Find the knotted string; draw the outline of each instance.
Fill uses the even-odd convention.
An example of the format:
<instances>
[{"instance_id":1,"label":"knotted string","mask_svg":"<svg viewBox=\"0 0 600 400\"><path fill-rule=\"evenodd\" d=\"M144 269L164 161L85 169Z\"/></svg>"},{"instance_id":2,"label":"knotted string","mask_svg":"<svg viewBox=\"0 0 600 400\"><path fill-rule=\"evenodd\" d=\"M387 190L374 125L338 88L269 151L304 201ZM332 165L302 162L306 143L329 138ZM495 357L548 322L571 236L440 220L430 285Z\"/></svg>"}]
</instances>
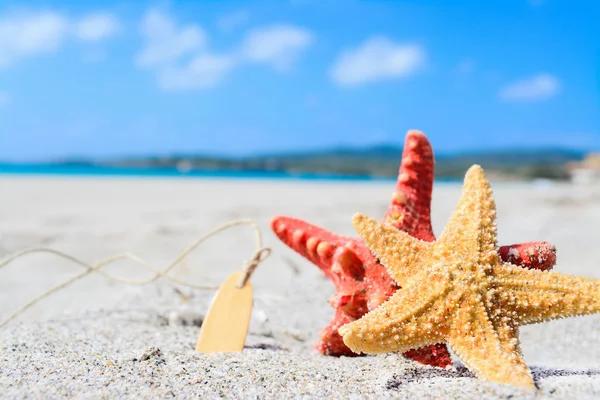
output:
<instances>
[{"instance_id":1,"label":"knotted string","mask_svg":"<svg viewBox=\"0 0 600 400\"><path fill-rule=\"evenodd\" d=\"M10 315L0 324L0 329L40 301L88 275L95 272L111 280L122 283L136 285L143 285L151 283L161 277L187 287L204 290L217 290L219 286L200 285L186 282L169 275L169 272L179 264L204 241L222 231L238 225L249 224L255 232L256 249L251 259L246 261L243 273L237 287L241 288L245 286L258 265L271 254L271 249L262 245L262 235L259 227L253 219L241 219L228 222L217 227L198 239L185 249L163 270L155 267L137 255L127 252L109 257L94 264L90 264L75 257L60 251L48 248L36 248L28 249L11 254L0 261L0 269L23 256L36 253L48 253L65 259L81 266L86 270L39 295ZM111 274L100 268L123 259L130 260L154 272L153 277L143 280L135 280L122 278Z\"/></svg>"},{"instance_id":2,"label":"knotted string","mask_svg":"<svg viewBox=\"0 0 600 400\"><path fill-rule=\"evenodd\" d=\"M271 253L271 248L264 247L255 252L255 254L251 261L246 261L245 263L244 274L241 276L237 286L240 289L244 287L259 264L267 258Z\"/></svg>"}]
</instances>

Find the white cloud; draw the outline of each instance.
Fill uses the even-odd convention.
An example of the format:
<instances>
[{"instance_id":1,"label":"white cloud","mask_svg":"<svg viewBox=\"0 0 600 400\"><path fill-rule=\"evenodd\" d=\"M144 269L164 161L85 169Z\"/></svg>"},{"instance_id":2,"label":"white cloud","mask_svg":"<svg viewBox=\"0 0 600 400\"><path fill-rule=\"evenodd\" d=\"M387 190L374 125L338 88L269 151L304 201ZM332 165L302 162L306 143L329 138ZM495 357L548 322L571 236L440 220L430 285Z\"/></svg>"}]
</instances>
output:
<instances>
[{"instance_id":1,"label":"white cloud","mask_svg":"<svg viewBox=\"0 0 600 400\"><path fill-rule=\"evenodd\" d=\"M146 67L157 67L169 65L177 61L182 57L193 54L204 48L206 41L206 33L197 25L191 25L178 27L170 16L156 9L152 9L146 13L142 21L141 32L146 42L144 47L140 53L136 56L136 61L139 66Z\"/></svg>"},{"instance_id":2,"label":"white cloud","mask_svg":"<svg viewBox=\"0 0 600 400\"><path fill-rule=\"evenodd\" d=\"M63 15L49 11L43 11L35 13L22 13L4 16L0 20L0 66L5 66L10 65L23 58L39 54L52 53L59 49L68 32L68 20Z\"/></svg>"},{"instance_id":3,"label":"white cloud","mask_svg":"<svg viewBox=\"0 0 600 400\"><path fill-rule=\"evenodd\" d=\"M141 25L141 33L145 40L145 45L141 52L136 56L136 62L138 66L152 69L156 71L159 86L164 90L175 91L199 89L207 89L220 83L235 65L235 58L230 55L219 55L210 53L206 47L207 35L200 26L193 24L185 26L181 26L168 14L157 9L150 9L143 18Z\"/></svg>"},{"instance_id":4,"label":"white cloud","mask_svg":"<svg viewBox=\"0 0 600 400\"><path fill-rule=\"evenodd\" d=\"M247 23L250 18L249 12L242 10L229 14L224 15L217 20L217 27L222 31L227 32L231 32Z\"/></svg>"},{"instance_id":5,"label":"white cloud","mask_svg":"<svg viewBox=\"0 0 600 400\"><path fill-rule=\"evenodd\" d=\"M546 73L541 73L530 78L518 81L508 85L500 90L499 95L500 98L507 101L528 101L539 100L552 97L557 94L560 89L560 81L555 77Z\"/></svg>"},{"instance_id":6,"label":"white cloud","mask_svg":"<svg viewBox=\"0 0 600 400\"><path fill-rule=\"evenodd\" d=\"M97 13L78 19L73 19L63 14L53 11L46 10L37 12L27 11L14 12L0 17L0 67L5 67L25 58L43 54L51 54L57 52L70 36L74 36L84 40L100 40L115 33L114 28L119 25L116 18L104 13Z\"/></svg>"},{"instance_id":7,"label":"white cloud","mask_svg":"<svg viewBox=\"0 0 600 400\"><path fill-rule=\"evenodd\" d=\"M210 88L222 83L230 72L249 63L261 63L269 65L279 71L288 70L302 51L312 43L313 35L304 29L288 25L274 25L252 30L247 33L239 45L228 51L216 53L207 47L208 37L199 25L181 26L169 15L156 9L149 10L142 20L141 33L145 40L144 47L135 60L138 66L156 71L159 86L164 90L198 90Z\"/></svg>"},{"instance_id":8,"label":"white cloud","mask_svg":"<svg viewBox=\"0 0 600 400\"><path fill-rule=\"evenodd\" d=\"M246 36L242 43L241 52L243 58L249 61L265 63L269 64L277 70L282 71L289 69L296 60L300 53L310 46L314 40L314 35L306 29L289 25L284 25L280 24L252 30Z\"/></svg>"},{"instance_id":9,"label":"white cloud","mask_svg":"<svg viewBox=\"0 0 600 400\"><path fill-rule=\"evenodd\" d=\"M381 80L401 78L415 73L423 66L426 58L425 50L415 44L397 44L384 37L373 37L360 44L357 48L343 52L335 63L331 71L331 77L333 81L342 86L355 86Z\"/></svg>"},{"instance_id":10,"label":"white cloud","mask_svg":"<svg viewBox=\"0 0 600 400\"><path fill-rule=\"evenodd\" d=\"M180 67L167 67L159 72L159 85L166 90L176 90L205 89L213 87L220 83L235 66L235 60L226 55L200 54L192 59L186 66Z\"/></svg>"},{"instance_id":11,"label":"white cloud","mask_svg":"<svg viewBox=\"0 0 600 400\"><path fill-rule=\"evenodd\" d=\"M120 28L120 24L116 17L108 13L104 13L98 12L99 13L90 14L74 24L74 30L75 36L84 41L96 41L104 39L117 34Z\"/></svg>"},{"instance_id":12,"label":"white cloud","mask_svg":"<svg viewBox=\"0 0 600 400\"><path fill-rule=\"evenodd\" d=\"M11 102L11 98L10 96L7 92L1 91L0 92L0 109L7 107Z\"/></svg>"}]
</instances>

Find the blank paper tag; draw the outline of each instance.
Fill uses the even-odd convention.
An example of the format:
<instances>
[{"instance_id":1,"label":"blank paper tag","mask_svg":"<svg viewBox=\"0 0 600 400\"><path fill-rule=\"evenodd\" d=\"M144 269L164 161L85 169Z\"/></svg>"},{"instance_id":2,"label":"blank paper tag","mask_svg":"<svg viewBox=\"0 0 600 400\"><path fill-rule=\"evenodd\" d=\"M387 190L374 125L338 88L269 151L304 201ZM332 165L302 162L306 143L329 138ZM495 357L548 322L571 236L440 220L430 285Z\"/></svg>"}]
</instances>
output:
<instances>
[{"instance_id":1,"label":"blank paper tag","mask_svg":"<svg viewBox=\"0 0 600 400\"><path fill-rule=\"evenodd\" d=\"M243 350L249 326L252 308L252 287L249 279L243 288L236 287L244 271L238 271L231 274L219 289L214 298L203 322L196 346L196 351L204 353L219 352L238 352Z\"/></svg>"}]
</instances>

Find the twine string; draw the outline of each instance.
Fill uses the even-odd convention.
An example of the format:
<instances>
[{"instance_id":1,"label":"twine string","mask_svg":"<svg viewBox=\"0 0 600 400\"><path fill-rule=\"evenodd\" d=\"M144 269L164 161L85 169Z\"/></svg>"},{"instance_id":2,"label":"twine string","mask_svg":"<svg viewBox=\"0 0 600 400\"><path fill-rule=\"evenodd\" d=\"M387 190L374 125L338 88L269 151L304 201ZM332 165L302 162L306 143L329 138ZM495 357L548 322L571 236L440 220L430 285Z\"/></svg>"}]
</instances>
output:
<instances>
[{"instance_id":1,"label":"twine string","mask_svg":"<svg viewBox=\"0 0 600 400\"><path fill-rule=\"evenodd\" d=\"M95 272L111 280L121 283L136 285L145 285L153 282L160 278L163 278L187 287L203 290L216 290L220 286L202 285L186 282L168 274L201 244L209 238L231 227L247 224L254 229L256 249L251 259L244 262L243 274L238 284L238 288L244 287L260 263L266 259L271 253L271 248L263 247L261 230L253 219L240 219L225 223L215 228L198 239L186 248L163 270L159 269L135 254L127 252L109 257L94 264L90 264L69 254L49 248L32 248L14 253L0 260L0 269L20 258L30 254L41 253L51 254L67 260L84 267L84 271L53 287L28 302L10 315L0 324L1 329L24 312L42 300L90 274ZM128 279L113 275L106 271L102 270L102 267L124 259L130 260L155 273L152 277L140 280Z\"/></svg>"},{"instance_id":2,"label":"twine string","mask_svg":"<svg viewBox=\"0 0 600 400\"><path fill-rule=\"evenodd\" d=\"M271 253L271 248L263 247L256 251L253 258L248 262L247 260L245 263L244 274L241 276L237 286L240 289L244 287L259 264L267 258Z\"/></svg>"}]
</instances>

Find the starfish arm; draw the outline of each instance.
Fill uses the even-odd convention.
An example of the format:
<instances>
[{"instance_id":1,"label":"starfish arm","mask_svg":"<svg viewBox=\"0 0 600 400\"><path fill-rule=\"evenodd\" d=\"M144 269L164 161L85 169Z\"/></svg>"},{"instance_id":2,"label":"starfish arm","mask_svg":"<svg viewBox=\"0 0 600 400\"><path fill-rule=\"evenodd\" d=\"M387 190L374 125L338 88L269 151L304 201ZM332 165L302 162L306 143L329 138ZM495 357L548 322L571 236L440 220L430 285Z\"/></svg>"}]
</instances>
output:
<instances>
[{"instance_id":1,"label":"starfish arm","mask_svg":"<svg viewBox=\"0 0 600 400\"><path fill-rule=\"evenodd\" d=\"M450 354L446 345L442 343L438 343L417 349L412 349L407 352L403 353L403 357L409 358L422 364L434 366L445 369L452 367L452 360Z\"/></svg>"},{"instance_id":2,"label":"starfish arm","mask_svg":"<svg viewBox=\"0 0 600 400\"><path fill-rule=\"evenodd\" d=\"M353 352L346 346L338 332L338 329L342 326L355 320L339 309L336 309L335 316L328 326L320 332L320 340L315 346L315 350L325 355L336 356L356 356L357 354Z\"/></svg>"},{"instance_id":3,"label":"starfish arm","mask_svg":"<svg viewBox=\"0 0 600 400\"><path fill-rule=\"evenodd\" d=\"M391 297L389 301L372 311L364 315L361 319L345 325L338 330L346 345L355 352L361 352L370 354L397 351L405 352L412 349L417 349L427 345L443 342L443 336L440 332L444 331L445 321L444 317L445 301L441 296L443 292L443 285L433 285L429 280L421 280L398 291Z\"/></svg>"},{"instance_id":4,"label":"starfish arm","mask_svg":"<svg viewBox=\"0 0 600 400\"><path fill-rule=\"evenodd\" d=\"M430 214L431 198L434 176L434 157L432 148L427 138L422 132L415 130L410 130L406 136L396 188L392 196L388 210L383 220L399 230L407 232L412 236L431 243L435 238L432 230Z\"/></svg>"},{"instance_id":5,"label":"starfish arm","mask_svg":"<svg viewBox=\"0 0 600 400\"><path fill-rule=\"evenodd\" d=\"M494 281L497 288L497 300L506 311L514 313L514 319L518 320L520 324L531 324L559 318L583 315L600 312L600 280L576 277L555 272L527 270L508 264L494 266Z\"/></svg>"},{"instance_id":6,"label":"starfish arm","mask_svg":"<svg viewBox=\"0 0 600 400\"><path fill-rule=\"evenodd\" d=\"M503 261L509 263L525 268L544 270L549 270L553 268L556 262L556 250L555 246L547 242L529 242L524 243L502 246L498 249L498 252Z\"/></svg>"},{"instance_id":7,"label":"starfish arm","mask_svg":"<svg viewBox=\"0 0 600 400\"><path fill-rule=\"evenodd\" d=\"M426 257L430 254L432 245L428 243L412 237L405 232L399 231L387 224L382 224L371 218L361 214L356 214L353 218L353 223L357 231L369 248L387 269L391 277L401 286L405 286L413 276L417 274L421 269L418 261Z\"/></svg>"},{"instance_id":8,"label":"starfish arm","mask_svg":"<svg viewBox=\"0 0 600 400\"><path fill-rule=\"evenodd\" d=\"M441 236L438 240L439 248L446 249L451 249L454 254L466 261L488 264L494 264L498 262L498 254L496 249L497 235L495 222L496 210L491 188L481 167L475 164L466 173L462 194L458 204ZM439 256L446 257L445 253Z\"/></svg>"},{"instance_id":9,"label":"starfish arm","mask_svg":"<svg viewBox=\"0 0 600 400\"><path fill-rule=\"evenodd\" d=\"M332 259L336 248L344 245L351 240L350 238L332 233L320 227L311 224L302 220L284 216L277 216L272 219L271 224L272 229L279 239L289 247L319 267L325 274L329 275L332 264Z\"/></svg>"},{"instance_id":10,"label":"starfish arm","mask_svg":"<svg viewBox=\"0 0 600 400\"><path fill-rule=\"evenodd\" d=\"M496 318L492 320L488 315L487 311L480 301L470 303L463 303L457 312L452 322L452 326L446 338L447 342L461 360L478 378L505 384L509 384L534 389L533 379L531 373L522 359L518 343L518 332L508 319Z\"/></svg>"}]
</instances>

